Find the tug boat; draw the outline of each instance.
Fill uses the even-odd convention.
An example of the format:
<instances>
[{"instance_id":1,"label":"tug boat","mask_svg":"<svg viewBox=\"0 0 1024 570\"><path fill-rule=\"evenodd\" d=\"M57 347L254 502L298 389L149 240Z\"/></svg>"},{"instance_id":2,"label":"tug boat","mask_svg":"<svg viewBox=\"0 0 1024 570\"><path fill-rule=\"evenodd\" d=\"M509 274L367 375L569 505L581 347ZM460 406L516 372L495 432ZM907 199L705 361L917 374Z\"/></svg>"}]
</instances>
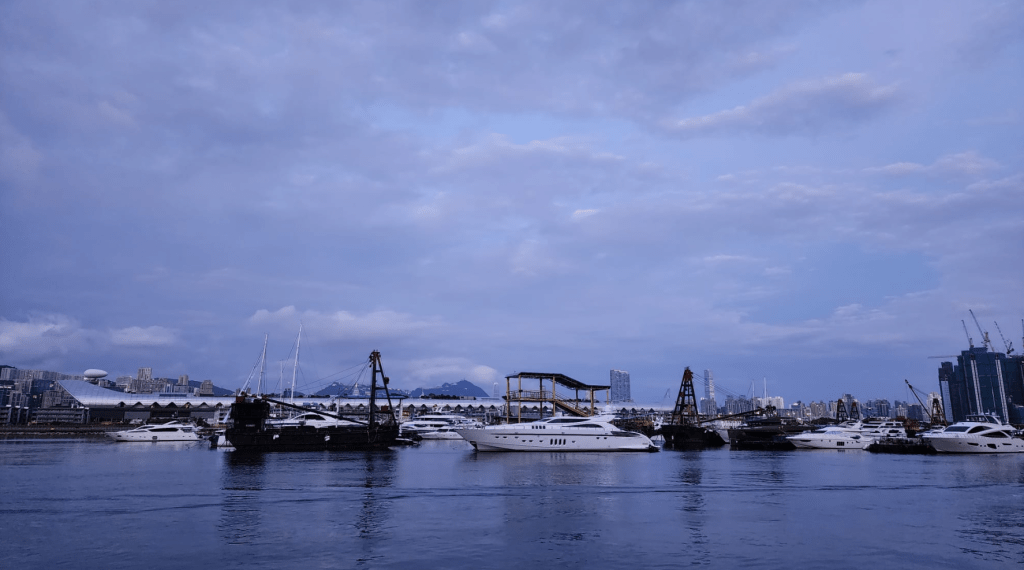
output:
<instances>
[{"instance_id":1,"label":"tug boat","mask_svg":"<svg viewBox=\"0 0 1024 570\"><path fill-rule=\"evenodd\" d=\"M321 411L316 412L317 419L306 417L289 421L271 419L271 404L307 411L302 407L263 396L239 395L231 410L231 426L225 432L225 436L237 452L317 451L369 450L383 449L395 444L399 430L394 416L388 387L389 379L383 375L379 351L373 351L370 356L370 365L373 369L370 391L369 407L365 421L344 417ZM388 406L377 406L378 372L381 376Z\"/></svg>"}]
</instances>

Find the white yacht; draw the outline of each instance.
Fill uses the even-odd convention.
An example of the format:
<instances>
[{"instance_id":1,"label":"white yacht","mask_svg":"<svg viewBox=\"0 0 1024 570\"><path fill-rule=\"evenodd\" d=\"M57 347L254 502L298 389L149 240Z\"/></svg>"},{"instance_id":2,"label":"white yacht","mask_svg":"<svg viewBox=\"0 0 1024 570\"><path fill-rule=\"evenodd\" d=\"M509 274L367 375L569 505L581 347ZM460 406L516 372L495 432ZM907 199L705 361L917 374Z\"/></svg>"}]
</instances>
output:
<instances>
[{"instance_id":1,"label":"white yacht","mask_svg":"<svg viewBox=\"0 0 1024 570\"><path fill-rule=\"evenodd\" d=\"M431 432L435 432L443 428L451 426L460 427L483 427L480 423L460 415L452 414L426 414L401 423L399 427L399 432L401 437L418 437L425 433Z\"/></svg>"},{"instance_id":2,"label":"white yacht","mask_svg":"<svg viewBox=\"0 0 1024 570\"><path fill-rule=\"evenodd\" d=\"M306 412L288 418L274 419L269 419L265 422L268 427L296 427L309 426L314 428L318 428L345 425L359 425L355 422L324 415L316 412Z\"/></svg>"},{"instance_id":3,"label":"white yacht","mask_svg":"<svg viewBox=\"0 0 1024 570\"><path fill-rule=\"evenodd\" d=\"M134 429L114 432L109 432L108 435L116 441L123 442L164 442L199 441L200 437L194 425L184 424L174 421L163 424L147 424Z\"/></svg>"},{"instance_id":4,"label":"white yacht","mask_svg":"<svg viewBox=\"0 0 1024 570\"><path fill-rule=\"evenodd\" d=\"M888 418L870 418L862 421L861 434L876 440L886 438L906 438L907 434L904 424L900 421Z\"/></svg>"},{"instance_id":5,"label":"white yacht","mask_svg":"<svg viewBox=\"0 0 1024 570\"><path fill-rule=\"evenodd\" d=\"M1014 427L1003 424L997 417L990 415L968 415L966 420L947 427L942 432L930 432L921 437L939 453L1017 453L1024 452L1024 439L1014 436Z\"/></svg>"},{"instance_id":6,"label":"white yacht","mask_svg":"<svg viewBox=\"0 0 1024 570\"><path fill-rule=\"evenodd\" d=\"M657 447L643 434L621 430L604 419L592 417L555 417L528 423L499 425L476 428L456 428L457 432L478 451L657 451Z\"/></svg>"},{"instance_id":7,"label":"white yacht","mask_svg":"<svg viewBox=\"0 0 1024 570\"><path fill-rule=\"evenodd\" d=\"M462 436L457 431L459 428L455 426L444 426L432 431L421 432L418 434L421 439L428 440L463 440Z\"/></svg>"},{"instance_id":8,"label":"white yacht","mask_svg":"<svg viewBox=\"0 0 1024 570\"><path fill-rule=\"evenodd\" d=\"M796 447L806 449L842 449L863 450L874 441L874 437L863 435L861 422L844 422L843 424L824 427L820 429L789 436L785 438Z\"/></svg>"}]
</instances>

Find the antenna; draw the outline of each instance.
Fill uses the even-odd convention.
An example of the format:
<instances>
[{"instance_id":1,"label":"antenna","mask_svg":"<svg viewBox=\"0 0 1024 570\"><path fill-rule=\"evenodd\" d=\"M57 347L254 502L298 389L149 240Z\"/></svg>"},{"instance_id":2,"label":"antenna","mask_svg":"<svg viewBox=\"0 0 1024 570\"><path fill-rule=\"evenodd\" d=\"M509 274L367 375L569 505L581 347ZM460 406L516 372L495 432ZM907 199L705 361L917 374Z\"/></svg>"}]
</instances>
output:
<instances>
[{"instance_id":1,"label":"antenna","mask_svg":"<svg viewBox=\"0 0 1024 570\"><path fill-rule=\"evenodd\" d=\"M982 331L977 319L973 312L973 310L969 309L969 313L970 313L978 329L982 336L984 346L990 350L994 351L989 340L987 332Z\"/></svg>"},{"instance_id":2,"label":"antenna","mask_svg":"<svg viewBox=\"0 0 1024 570\"><path fill-rule=\"evenodd\" d=\"M995 326L1003 342L1006 349L1006 355L1010 355L1013 353L1012 342L1008 342L1002 332L997 322L994 321Z\"/></svg>"},{"instance_id":3,"label":"antenna","mask_svg":"<svg viewBox=\"0 0 1024 570\"><path fill-rule=\"evenodd\" d=\"M964 331L969 343L970 348L972 349L974 348L973 341L969 334L965 323L964 320L961 320ZM1024 324L1024 320L1022 320L1022 324Z\"/></svg>"}]
</instances>

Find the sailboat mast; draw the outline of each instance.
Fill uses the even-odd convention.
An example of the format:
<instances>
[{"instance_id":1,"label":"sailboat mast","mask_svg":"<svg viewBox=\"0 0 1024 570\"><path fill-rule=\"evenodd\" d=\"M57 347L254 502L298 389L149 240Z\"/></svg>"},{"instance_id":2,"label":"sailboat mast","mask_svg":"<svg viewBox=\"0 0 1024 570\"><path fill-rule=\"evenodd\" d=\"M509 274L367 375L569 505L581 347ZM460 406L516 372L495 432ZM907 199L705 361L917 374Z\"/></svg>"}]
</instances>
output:
<instances>
[{"instance_id":1,"label":"sailboat mast","mask_svg":"<svg viewBox=\"0 0 1024 570\"><path fill-rule=\"evenodd\" d=\"M380 354L376 350L371 353L372 374L370 395L369 404L369 412L368 425L370 433L372 434L375 426L375 399L377 383L377 373L379 365Z\"/></svg>"},{"instance_id":2,"label":"sailboat mast","mask_svg":"<svg viewBox=\"0 0 1024 570\"><path fill-rule=\"evenodd\" d=\"M296 350L293 368L293 373L290 397L289 402L294 404L294 394L295 388L297 367L297 363L299 355L299 351L301 339L302 326L300 322L300 328L296 344Z\"/></svg>"},{"instance_id":3,"label":"sailboat mast","mask_svg":"<svg viewBox=\"0 0 1024 570\"><path fill-rule=\"evenodd\" d=\"M262 388L264 377L265 372L266 356L266 350L267 346L268 334L265 334L265 340L261 358L260 373L258 381L257 390L257 395L262 395Z\"/></svg>"}]
</instances>

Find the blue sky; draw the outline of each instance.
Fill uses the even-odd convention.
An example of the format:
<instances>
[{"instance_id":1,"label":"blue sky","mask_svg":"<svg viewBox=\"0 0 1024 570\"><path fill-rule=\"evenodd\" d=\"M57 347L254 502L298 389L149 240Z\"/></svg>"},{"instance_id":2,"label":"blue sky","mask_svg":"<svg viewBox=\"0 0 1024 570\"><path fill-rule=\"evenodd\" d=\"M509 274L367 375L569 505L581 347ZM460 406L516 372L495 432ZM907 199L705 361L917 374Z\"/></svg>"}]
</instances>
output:
<instances>
[{"instance_id":1,"label":"blue sky","mask_svg":"<svg viewBox=\"0 0 1024 570\"><path fill-rule=\"evenodd\" d=\"M903 378L928 391L937 388L935 355L953 354L967 346L960 322L972 307L999 347L994 320L1019 348L1024 307L1021 246L1024 241L1024 8L1019 2L352 2L317 5L239 2L14 2L0 6L0 363L76 373L95 366L120 376L147 365L159 376L189 376L240 387L268 333L270 360L286 360L301 321L306 331L301 368L308 387L380 349L395 386L410 388L468 379L484 387L519 369L560 372L584 381L606 384L610 368L631 371L635 400L656 403L676 389L684 367L714 370L718 384L742 394L755 379L788 401L857 396L908 399Z\"/></svg>"}]
</instances>

